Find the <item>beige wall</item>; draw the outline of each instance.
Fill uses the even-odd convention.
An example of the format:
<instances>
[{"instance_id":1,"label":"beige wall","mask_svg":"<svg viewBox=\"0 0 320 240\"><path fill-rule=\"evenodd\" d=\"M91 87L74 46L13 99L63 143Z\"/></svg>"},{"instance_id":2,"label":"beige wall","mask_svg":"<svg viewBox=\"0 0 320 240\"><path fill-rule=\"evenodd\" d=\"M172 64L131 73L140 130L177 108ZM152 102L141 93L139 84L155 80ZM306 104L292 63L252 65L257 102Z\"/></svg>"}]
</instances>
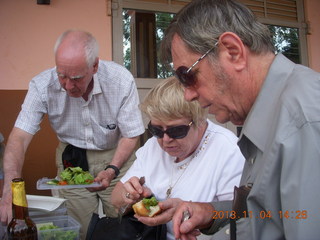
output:
<instances>
[{"instance_id":1,"label":"beige wall","mask_svg":"<svg viewBox=\"0 0 320 240\"><path fill-rule=\"evenodd\" d=\"M307 38L308 50L309 62L309 66L313 69L319 72L320 72L320 46L319 42L320 36L320 1L318 0L305 0L305 4L306 20L309 24L309 34Z\"/></svg>"},{"instance_id":2,"label":"beige wall","mask_svg":"<svg viewBox=\"0 0 320 240\"><path fill-rule=\"evenodd\" d=\"M58 36L67 29L72 28L80 28L91 32L97 39L100 45L100 58L110 60L112 55L111 17L107 16L106 0L51 0L51 5L37 5L37 0L0 0L0 131L3 135L6 143L28 88L28 84L32 77L44 70L54 66L53 47ZM43 177L56 177L55 156L55 149L57 145L57 138L50 126L46 116L41 124L41 130L34 137L29 147L25 157L25 162L22 173L26 183L26 190L28 194L50 195L50 190L43 191L36 190L36 181Z\"/></svg>"},{"instance_id":3,"label":"beige wall","mask_svg":"<svg viewBox=\"0 0 320 240\"><path fill-rule=\"evenodd\" d=\"M51 5L37 5L37 0L0 0L0 89L27 89L30 79L40 72L50 67L54 66L53 49L55 41L60 34L67 29L72 28L78 28L86 30L92 33L97 39L100 45L100 58L111 60L112 39L111 36L111 17L107 16L107 11L106 0L51 0Z\"/></svg>"}]
</instances>

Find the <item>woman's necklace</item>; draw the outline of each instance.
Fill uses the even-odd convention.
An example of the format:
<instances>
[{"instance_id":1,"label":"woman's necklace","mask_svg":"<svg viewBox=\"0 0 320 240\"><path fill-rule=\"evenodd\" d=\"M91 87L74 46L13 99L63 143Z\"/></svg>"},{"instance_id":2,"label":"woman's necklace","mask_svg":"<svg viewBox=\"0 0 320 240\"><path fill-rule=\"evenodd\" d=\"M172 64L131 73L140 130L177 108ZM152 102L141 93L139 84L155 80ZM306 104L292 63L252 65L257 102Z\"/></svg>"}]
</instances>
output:
<instances>
[{"instance_id":1,"label":"woman's necklace","mask_svg":"<svg viewBox=\"0 0 320 240\"><path fill-rule=\"evenodd\" d=\"M179 181L189 166L192 160L196 158L199 154L200 152L204 150L210 136L210 133L208 133L205 137L202 144L199 148L193 155L189 161L178 167L180 169L178 170L183 170L180 175L174 183L173 182L173 176L174 169L175 167L173 162L171 177L170 183L168 188L166 192L166 199L168 199L171 195L173 189Z\"/></svg>"}]
</instances>

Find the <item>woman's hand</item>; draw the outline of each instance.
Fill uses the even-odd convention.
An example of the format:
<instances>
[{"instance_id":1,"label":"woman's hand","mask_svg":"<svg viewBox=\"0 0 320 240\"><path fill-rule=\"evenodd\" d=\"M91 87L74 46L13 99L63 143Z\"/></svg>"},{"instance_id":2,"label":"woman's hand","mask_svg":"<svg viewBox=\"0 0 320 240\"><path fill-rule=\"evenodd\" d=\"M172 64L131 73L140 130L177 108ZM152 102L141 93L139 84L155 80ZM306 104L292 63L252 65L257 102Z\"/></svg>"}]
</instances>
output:
<instances>
[{"instance_id":1,"label":"woman's hand","mask_svg":"<svg viewBox=\"0 0 320 240\"><path fill-rule=\"evenodd\" d=\"M168 199L162 202L159 202L159 206L161 210L162 210L160 214L153 217L143 217L136 214L135 215L136 218L143 223L150 226L154 226L167 223L167 222L171 221L174 214L177 206L182 202L182 200L177 198L170 198L172 199Z\"/></svg>"},{"instance_id":2,"label":"woman's hand","mask_svg":"<svg viewBox=\"0 0 320 240\"><path fill-rule=\"evenodd\" d=\"M140 178L133 176L135 177L131 177L128 181L123 184L122 192L121 197L122 195L123 202L128 203L126 204L131 204L135 203L139 201L143 198L151 196L152 194L151 190L144 185L145 182L144 177L140 177Z\"/></svg>"}]
</instances>

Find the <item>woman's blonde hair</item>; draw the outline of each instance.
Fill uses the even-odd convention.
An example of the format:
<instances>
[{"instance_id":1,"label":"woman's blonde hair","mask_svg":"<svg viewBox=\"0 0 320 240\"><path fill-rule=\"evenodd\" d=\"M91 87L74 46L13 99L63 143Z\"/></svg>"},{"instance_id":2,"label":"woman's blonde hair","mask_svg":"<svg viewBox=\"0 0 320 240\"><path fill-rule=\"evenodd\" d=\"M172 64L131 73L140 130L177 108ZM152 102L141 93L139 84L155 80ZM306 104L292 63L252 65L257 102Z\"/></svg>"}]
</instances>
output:
<instances>
[{"instance_id":1,"label":"woman's blonde hair","mask_svg":"<svg viewBox=\"0 0 320 240\"><path fill-rule=\"evenodd\" d=\"M147 117L155 119L162 121L167 121L174 120L182 118L189 118L193 121L195 126L199 126L200 123L204 122L207 118L207 110L201 108L200 104L196 101L189 102L184 99L184 88L175 77L171 77L164 80L150 91L140 105L141 111L147 115Z\"/></svg>"}]
</instances>

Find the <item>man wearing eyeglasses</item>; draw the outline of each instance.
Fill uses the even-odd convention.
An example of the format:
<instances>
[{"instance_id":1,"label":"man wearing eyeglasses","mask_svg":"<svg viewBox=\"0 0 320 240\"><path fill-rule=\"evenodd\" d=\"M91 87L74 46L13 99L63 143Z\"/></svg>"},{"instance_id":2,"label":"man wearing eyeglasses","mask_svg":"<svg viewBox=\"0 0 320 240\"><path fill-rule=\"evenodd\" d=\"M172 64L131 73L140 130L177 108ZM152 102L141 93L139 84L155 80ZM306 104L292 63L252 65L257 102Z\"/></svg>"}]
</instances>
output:
<instances>
[{"instance_id":1,"label":"man wearing eyeglasses","mask_svg":"<svg viewBox=\"0 0 320 240\"><path fill-rule=\"evenodd\" d=\"M87 228L93 212L98 212L99 198L103 204L103 208L107 216L116 216L116 212L109 201L113 187L121 176L126 172L132 162L130 158L138 141L138 136L145 132L140 111L138 107L139 100L134 78L124 67L112 62L98 60L98 44L96 40L90 33L76 30L69 30L62 34L57 41L55 48L55 55L56 67L46 70L32 79L20 113L8 140L4 158L5 182L3 196L0 206L1 222L8 222L11 218L11 194L10 183L12 178L20 176L26 150L35 133L39 130L39 126L44 114L46 114L60 142L56 152L56 162L59 173L68 167L80 167L85 171L89 171L102 186L98 188L88 190L84 188L59 190L59 196L67 199L67 212L81 224L80 239L85 239Z\"/></svg>"},{"instance_id":2,"label":"man wearing eyeglasses","mask_svg":"<svg viewBox=\"0 0 320 240\"><path fill-rule=\"evenodd\" d=\"M235 187L234 202L204 203L183 203L173 216L175 237L181 239L197 239L192 233L192 229L205 229L209 233L215 233L214 239L262 240L267 239L319 239L320 233L319 195L320 189L320 114L320 74L306 67L295 64L281 54L275 55L268 28L257 21L249 9L234 0L195 0L180 11L168 28L162 46L166 63L173 63L176 75L185 87L185 98L190 101L197 100L203 108L207 108L220 123L230 122L243 128L238 143L246 160L239 189ZM189 220L181 222L185 211L189 212L191 216Z\"/></svg>"}]
</instances>

